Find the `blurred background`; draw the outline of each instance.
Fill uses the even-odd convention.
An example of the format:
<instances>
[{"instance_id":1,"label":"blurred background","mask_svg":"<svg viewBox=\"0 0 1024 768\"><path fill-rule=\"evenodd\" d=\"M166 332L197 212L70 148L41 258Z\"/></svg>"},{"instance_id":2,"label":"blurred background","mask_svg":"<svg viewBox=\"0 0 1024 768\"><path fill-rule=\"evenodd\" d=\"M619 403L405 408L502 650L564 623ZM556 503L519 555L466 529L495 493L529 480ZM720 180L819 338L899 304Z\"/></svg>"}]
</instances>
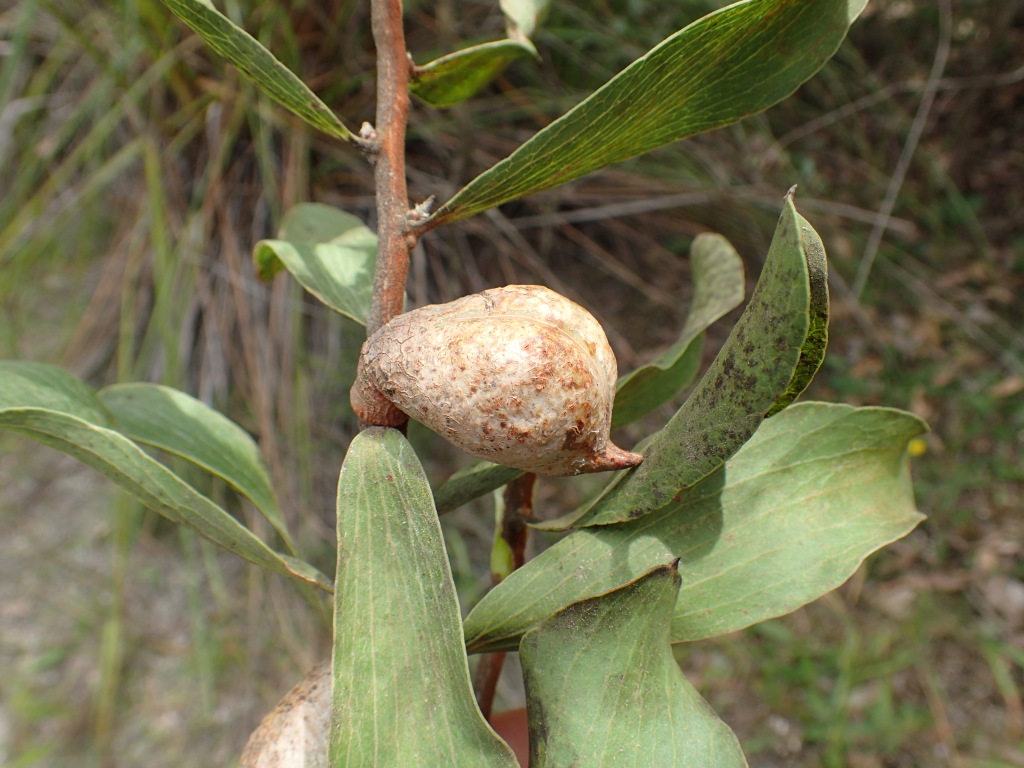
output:
<instances>
[{"instance_id":1,"label":"blurred background","mask_svg":"<svg viewBox=\"0 0 1024 768\"><path fill-rule=\"evenodd\" d=\"M409 293L416 306L515 281L546 284L592 309L606 328L624 372L649 359L676 337L688 302L687 248L697 233L717 230L737 245L755 281L786 189L798 183L797 205L822 236L830 255L833 316L829 354L808 398L903 407L927 419L933 429L913 465L919 504L929 518L913 534L876 555L842 588L790 616L686 648L680 658L691 679L737 733L753 766L1005 768L1024 765L1024 144L1024 5L983 0L873 0L834 60L794 96L764 114L609 168L571 184L435 231L415 251ZM263 98L154 0L6 0L0 11L0 357L59 363L96 386L119 380L154 380L184 389L221 409L257 436L304 554L326 570L333 568L333 501L338 468L354 428L347 395L362 330L312 301L285 275L260 284L249 262L254 242L273 235L284 211L303 200L335 204L373 224L372 173L360 154L318 135ZM0 434L0 762L6 766L231 766L261 715L328 650L328 618L280 578L263 574L145 512L92 471L21 438ZM565 0L555 6L535 37L540 62L519 61L470 103L444 110L414 104L408 136L411 201L446 197L665 37L723 3L706 0ZM351 127L373 118L373 54L366 3L231 0L221 7L297 72ZM419 64L470 42L504 35L496 2L406 2L408 46ZM484 592L492 513L485 501L445 517L445 532L460 592L468 606ZM411 435L432 454L427 473L439 481L465 460L428 434ZM198 476L195 481L269 539L272 532L224 489ZM540 512L563 512L576 488L544 482L537 493ZM709 360L732 325L727 318L710 333ZM670 409L651 415L624 444L662 422ZM516 706L515 686L507 684L498 705Z\"/></svg>"}]
</instances>

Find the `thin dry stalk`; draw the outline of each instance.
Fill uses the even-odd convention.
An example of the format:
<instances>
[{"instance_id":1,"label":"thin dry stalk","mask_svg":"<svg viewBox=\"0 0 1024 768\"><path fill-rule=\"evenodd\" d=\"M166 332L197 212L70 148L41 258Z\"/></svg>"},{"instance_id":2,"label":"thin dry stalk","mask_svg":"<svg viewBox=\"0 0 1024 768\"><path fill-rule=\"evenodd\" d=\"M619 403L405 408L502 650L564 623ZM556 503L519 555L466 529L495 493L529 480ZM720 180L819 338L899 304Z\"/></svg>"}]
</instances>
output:
<instances>
[{"instance_id":1,"label":"thin dry stalk","mask_svg":"<svg viewBox=\"0 0 1024 768\"><path fill-rule=\"evenodd\" d=\"M952 11L949 0L939 0L940 20L940 34L933 63L923 94L901 154L893 173L869 237L857 272L851 286L853 297L859 301L865 288L877 256L883 235L886 231L908 171L927 124L942 75L949 57L952 34Z\"/></svg>"}]
</instances>

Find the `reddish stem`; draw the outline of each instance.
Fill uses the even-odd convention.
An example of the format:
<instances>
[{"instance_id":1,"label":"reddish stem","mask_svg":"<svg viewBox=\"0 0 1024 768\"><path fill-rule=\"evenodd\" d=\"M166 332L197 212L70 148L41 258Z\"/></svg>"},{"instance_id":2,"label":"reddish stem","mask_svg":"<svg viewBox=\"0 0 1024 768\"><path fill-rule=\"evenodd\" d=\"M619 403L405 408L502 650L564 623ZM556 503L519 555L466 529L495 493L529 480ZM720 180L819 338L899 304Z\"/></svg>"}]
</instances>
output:
<instances>
[{"instance_id":1,"label":"reddish stem","mask_svg":"<svg viewBox=\"0 0 1024 768\"><path fill-rule=\"evenodd\" d=\"M401 0L372 0L372 30L377 52L377 93L376 134L379 148L375 158L375 180L378 223L378 258L375 271L373 300L367 326L368 336L403 311L410 252L416 241L406 222L409 210L405 170L405 143L409 104L409 83L412 67L405 47Z\"/></svg>"},{"instance_id":2,"label":"reddish stem","mask_svg":"<svg viewBox=\"0 0 1024 768\"><path fill-rule=\"evenodd\" d=\"M508 545L512 553L512 570L519 569L525 562L525 552L529 531L526 522L533 518L533 494L537 476L532 473L527 473L510 482L504 489L504 512L500 521L501 536ZM490 718L497 685L505 658L505 652L494 652L483 655L478 664L474 678L474 687L478 704L485 718ZM492 586L496 586L504 578L503 574L492 573Z\"/></svg>"},{"instance_id":3,"label":"reddish stem","mask_svg":"<svg viewBox=\"0 0 1024 768\"><path fill-rule=\"evenodd\" d=\"M474 688L478 704L485 719L491 719L494 697L506 654L506 651L485 653L479 661L474 674Z\"/></svg>"},{"instance_id":4,"label":"reddish stem","mask_svg":"<svg viewBox=\"0 0 1024 768\"><path fill-rule=\"evenodd\" d=\"M526 523L533 519L533 498L537 475L532 473L526 473L513 480L505 487L504 494L505 511L501 521L501 534L513 553L513 570L520 568L525 562L525 550L528 539L529 529ZM495 583L501 581L500 577L495 579Z\"/></svg>"}]
</instances>

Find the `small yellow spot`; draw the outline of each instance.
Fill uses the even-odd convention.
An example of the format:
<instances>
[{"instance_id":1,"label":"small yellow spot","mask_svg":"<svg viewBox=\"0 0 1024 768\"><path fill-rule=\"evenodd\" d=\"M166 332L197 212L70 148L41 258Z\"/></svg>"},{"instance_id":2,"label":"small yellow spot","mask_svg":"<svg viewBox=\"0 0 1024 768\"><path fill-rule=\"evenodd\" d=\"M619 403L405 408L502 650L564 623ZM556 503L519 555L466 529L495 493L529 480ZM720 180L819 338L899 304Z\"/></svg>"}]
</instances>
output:
<instances>
[{"instance_id":1,"label":"small yellow spot","mask_svg":"<svg viewBox=\"0 0 1024 768\"><path fill-rule=\"evenodd\" d=\"M924 455L928 451L926 440L919 438L913 438L908 445L908 452L911 457L918 457Z\"/></svg>"}]
</instances>

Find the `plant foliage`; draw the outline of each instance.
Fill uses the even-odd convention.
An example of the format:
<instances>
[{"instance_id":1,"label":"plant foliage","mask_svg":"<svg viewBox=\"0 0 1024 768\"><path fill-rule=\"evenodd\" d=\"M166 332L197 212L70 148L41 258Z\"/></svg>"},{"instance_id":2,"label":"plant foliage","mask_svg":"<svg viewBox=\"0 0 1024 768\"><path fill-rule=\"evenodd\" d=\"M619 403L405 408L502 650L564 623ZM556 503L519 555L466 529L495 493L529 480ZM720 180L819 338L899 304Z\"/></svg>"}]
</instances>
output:
<instances>
[{"instance_id":1,"label":"plant foliage","mask_svg":"<svg viewBox=\"0 0 1024 768\"><path fill-rule=\"evenodd\" d=\"M627 425L693 388L673 417L641 442L643 464L611 476L603 489L579 508L537 526L574 532L502 580L462 621L438 515L514 481L522 472L484 463L469 466L432 492L411 444L396 429L367 428L351 442L338 481L336 571L332 580L300 557L255 441L239 426L186 393L149 383L119 384L97 392L61 368L22 362L0 362L0 426L66 452L103 473L148 507L262 568L334 592L332 711L329 738L315 744L307 764L514 767L514 755L488 724L474 700L467 654L501 650L521 651L528 701L532 766L744 766L737 740L694 690L673 659L671 646L733 631L798 608L843 583L869 554L910 531L918 522L909 475L907 444L925 428L918 418L895 410L814 403L795 404L825 357L828 322L827 264L823 242L797 210L792 190L783 199L778 225L753 294L712 365L698 378L705 330L743 301L744 279L740 257L723 237L705 233L692 245L693 297L685 324L666 352L619 378L613 425ZM735 122L786 97L831 58L865 0L746 0L716 11L673 34L457 193L431 217L409 218L416 235L691 135ZM371 312L378 238L359 218L326 205L304 202L285 215L277 237L255 244L255 271L266 280L285 269L311 294L349 320L365 324ZM323 102L264 47L205 0L163 0L171 10L266 93L323 133L368 149ZM536 54L529 39L546 12L546 2L503 1L507 39L469 46L412 69L411 92L442 107L469 98L513 60ZM270 522L288 553L280 553L150 452L179 457L229 484Z\"/></svg>"}]
</instances>

